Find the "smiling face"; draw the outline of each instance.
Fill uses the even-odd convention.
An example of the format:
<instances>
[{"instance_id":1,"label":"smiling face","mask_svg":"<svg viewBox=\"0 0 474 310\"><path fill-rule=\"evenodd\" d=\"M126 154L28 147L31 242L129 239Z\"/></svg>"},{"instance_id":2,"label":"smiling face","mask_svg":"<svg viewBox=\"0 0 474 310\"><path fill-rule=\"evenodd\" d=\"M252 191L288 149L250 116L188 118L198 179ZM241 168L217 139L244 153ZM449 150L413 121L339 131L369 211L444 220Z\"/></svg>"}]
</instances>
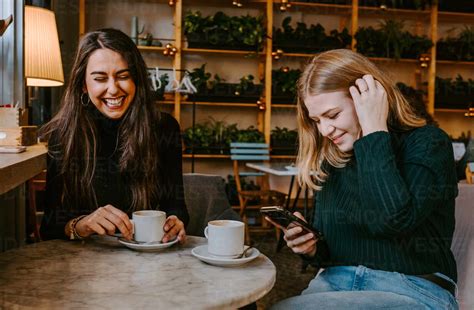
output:
<instances>
[{"instance_id":1,"label":"smiling face","mask_svg":"<svg viewBox=\"0 0 474 310\"><path fill-rule=\"evenodd\" d=\"M118 53L109 49L98 49L91 54L87 63L85 83L85 88L92 102L101 113L107 117L113 119L120 119L128 109L135 96L136 86L133 80L127 63L123 57Z\"/></svg>"},{"instance_id":2,"label":"smiling face","mask_svg":"<svg viewBox=\"0 0 474 310\"><path fill-rule=\"evenodd\" d=\"M323 137L327 138L338 147L340 151L347 152L352 150L354 142L359 138L360 128L357 116L352 99L348 98L347 93L343 91L335 91L337 92L324 93L313 96L309 95L304 99L305 105L309 113L309 117L316 122L319 131Z\"/></svg>"}]
</instances>

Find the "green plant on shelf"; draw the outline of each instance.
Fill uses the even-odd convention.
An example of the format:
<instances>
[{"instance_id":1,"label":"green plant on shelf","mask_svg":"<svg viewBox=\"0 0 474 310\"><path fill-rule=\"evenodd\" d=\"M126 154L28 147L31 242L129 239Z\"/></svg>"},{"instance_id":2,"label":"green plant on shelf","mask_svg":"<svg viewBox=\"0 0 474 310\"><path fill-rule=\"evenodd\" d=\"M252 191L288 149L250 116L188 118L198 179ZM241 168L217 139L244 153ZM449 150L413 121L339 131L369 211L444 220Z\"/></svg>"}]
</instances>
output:
<instances>
[{"instance_id":1,"label":"green plant on shelf","mask_svg":"<svg viewBox=\"0 0 474 310\"><path fill-rule=\"evenodd\" d=\"M278 126L271 130L271 147L273 155L295 155L296 153L298 138L298 134L297 130L290 130L286 127L280 128Z\"/></svg>"},{"instance_id":2,"label":"green plant on shelf","mask_svg":"<svg viewBox=\"0 0 474 310\"><path fill-rule=\"evenodd\" d=\"M264 141L264 135L258 129L253 126L249 126L248 128L243 130L239 130L238 134L237 135L237 140L232 142L238 142L259 143L263 143Z\"/></svg>"},{"instance_id":3,"label":"green plant on shelf","mask_svg":"<svg viewBox=\"0 0 474 310\"><path fill-rule=\"evenodd\" d=\"M240 95L250 91L254 89L255 87L254 80L254 76L250 74L240 78L240 83L236 86L235 90L235 94L236 96L240 96Z\"/></svg>"},{"instance_id":4,"label":"green plant on shelf","mask_svg":"<svg viewBox=\"0 0 474 310\"><path fill-rule=\"evenodd\" d=\"M297 92L297 81L301 74L301 70L297 69L290 69L287 67L283 67L278 70L272 70L272 103L286 103L288 104L295 103Z\"/></svg>"},{"instance_id":5,"label":"green plant on shelf","mask_svg":"<svg viewBox=\"0 0 474 310\"><path fill-rule=\"evenodd\" d=\"M474 80L470 79L464 80L462 76L458 74L454 80L451 78L444 78L436 77L435 82L435 105L439 108L467 109L469 105L474 103Z\"/></svg>"},{"instance_id":6,"label":"green plant on shelf","mask_svg":"<svg viewBox=\"0 0 474 310\"><path fill-rule=\"evenodd\" d=\"M403 30L405 24L401 21L397 21L389 19L381 22L378 29L371 27L360 27L355 36L357 43L357 51L369 57L383 57L399 59L402 58L417 59L420 54L426 53L433 44L426 36L417 36Z\"/></svg>"},{"instance_id":7,"label":"green plant on shelf","mask_svg":"<svg viewBox=\"0 0 474 310\"><path fill-rule=\"evenodd\" d=\"M193 12L189 10L184 17L184 33L188 42L188 47L193 48L228 49L235 50L253 50L258 51L262 46L264 40L265 30L263 23L263 16L254 17L249 15L241 16L229 16L222 12L215 13L215 15L203 17L200 11Z\"/></svg>"},{"instance_id":8,"label":"green plant on shelf","mask_svg":"<svg viewBox=\"0 0 474 310\"><path fill-rule=\"evenodd\" d=\"M255 128L251 126L246 129L238 129L237 123L229 124L223 120L217 120L211 117L207 121L197 124L193 127L190 127L185 130L183 139L184 141L186 153L205 154L230 154L230 142L264 142L264 135Z\"/></svg>"},{"instance_id":9,"label":"green plant on shelf","mask_svg":"<svg viewBox=\"0 0 474 310\"><path fill-rule=\"evenodd\" d=\"M193 69L190 74L192 83L193 83L199 91L195 94L188 96L188 99L192 101L202 101L226 103L231 103L235 102L244 103L256 103L260 96L263 90L263 85L259 84L255 84L255 79L253 75L246 75L240 78L240 83L226 83L226 80L215 74L212 80L212 74L205 69L206 64L203 64L201 67Z\"/></svg>"},{"instance_id":10,"label":"green plant on shelf","mask_svg":"<svg viewBox=\"0 0 474 310\"><path fill-rule=\"evenodd\" d=\"M439 40L437 44L437 58L441 60L474 61L474 26L465 26L459 33L456 37L450 36ZM453 32L457 30L456 28L453 28L449 31Z\"/></svg>"},{"instance_id":11,"label":"green plant on shelf","mask_svg":"<svg viewBox=\"0 0 474 310\"><path fill-rule=\"evenodd\" d=\"M398 82L396 85L405 98L410 104L415 113L420 117L426 120L428 124L437 126L438 125L432 116L428 112L426 108L424 97L426 94L426 92L422 90L416 89L401 82Z\"/></svg>"},{"instance_id":12,"label":"green plant on shelf","mask_svg":"<svg viewBox=\"0 0 474 310\"><path fill-rule=\"evenodd\" d=\"M198 91L202 91L210 87L211 83L210 79L212 75L211 73L207 72L206 73L205 66L206 68L206 63L205 63L200 66L202 67L195 68L191 71L189 75L190 75L191 81Z\"/></svg>"},{"instance_id":13,"label":"green plant on shelf","mask_svg":"<svg viewBox=\"0 0 474 310\"><path fill-rule=\"evenodd\" d=\"M307 26L305 23L299 22L296 23L296 29L291 24L292 18L289 16L282 21L282 27L278 29L274 28L274 47L279 48L288 53L294 52L309 53L315 53L333 49L350 47L351 38L346 27L341 33L336 30L332 30L329 35L326 35L324 27L320 24Z\"/></svg>"}]
</instances>

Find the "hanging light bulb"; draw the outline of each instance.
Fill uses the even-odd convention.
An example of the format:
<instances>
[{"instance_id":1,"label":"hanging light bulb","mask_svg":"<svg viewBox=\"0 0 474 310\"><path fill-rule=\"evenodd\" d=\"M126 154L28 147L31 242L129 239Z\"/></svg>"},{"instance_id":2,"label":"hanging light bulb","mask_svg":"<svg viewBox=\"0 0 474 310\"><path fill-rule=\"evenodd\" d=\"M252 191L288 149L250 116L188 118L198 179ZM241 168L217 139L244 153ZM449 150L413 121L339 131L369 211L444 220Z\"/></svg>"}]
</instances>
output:
<instances>
[{"instance_id":1,"label":"hanging light bulb","mask_svg":"<svg viewBox=\"0 0 474 310\"><path fill-rule=\"evenodd\" d=\"M169 6L174 6L175 5L177 0L169 0L168 2Z\"/></svg>"},{"instance_id":2,"label":"hanging light bulb","mask_svg":"<svg viewBox=\"0 0 474 310\"><path fill-rule=\"evenodd\" d=\"M283 55L283 51L282 49L278 49L270 54L272 55L272 56L274 60L279 60Z\"/></svg>"}]
</instances>

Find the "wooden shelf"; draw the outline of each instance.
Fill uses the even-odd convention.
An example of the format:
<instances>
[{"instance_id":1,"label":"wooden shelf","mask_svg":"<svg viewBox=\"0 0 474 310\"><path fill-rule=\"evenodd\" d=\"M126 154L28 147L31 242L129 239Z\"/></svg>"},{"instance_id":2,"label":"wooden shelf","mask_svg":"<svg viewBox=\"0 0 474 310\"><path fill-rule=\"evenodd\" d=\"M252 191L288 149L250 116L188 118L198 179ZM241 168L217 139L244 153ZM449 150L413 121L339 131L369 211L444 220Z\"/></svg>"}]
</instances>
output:
<instances>
[{"instance_id":1,"label":"wooden shelf","mask_svg":"<svg viewBox=\"0 0 474 310\"><path fill-rule=\"evenodd\" d=\"M296 109L297 105L295 104L271 104L271 107L274 108L283 108Z\"/></svg>"},{"instance_id":2,"label":"wooden shelf","mask_svg":"<svg viewBox=\"0 0 474 310\"><path fill-rule=\"evenodd\" d=\"M209 49L187 48L184 48L183 47L182 52L187 53L195 53L216 54L238 55L250 56L254 57L257 55L263 55L265 54L261 52L251 51L233 50L229 50Z\"/></svg>"},{"instance_id":3,"label":"wooden shelf","mask_svg":"<svg viewBox=\"0 0 474 310\"><path fill-rule=\"evenodd\" d=\"M428 10L401 9L397 9L391 8L383 9L378 7L359 6L359 16L362 17L390 18L405 19L412 19L417 20L424 19L425 22L429 22L431 12Z\"/></svg>"},{"instance_id":4,"label":"wooden shelf","mask_svg":"<svg viewBox=\"0 0 474 310\"><path fill-rule=\"evenodd\" d=\"M474 13L470 13L454 12L439 11L438 14L438 22L445 22L443 23L449 22L453 23L470 24L474 24Z\"/></svg>"},{"instance_id":5,"label":"wooden shelf","mask_svg":"<svg viewBox=\"0 0 474 310\"><path fill-rule=\"evenodd\" d=\"M291 7L287 10L291 12L300 7L304 9L305 13L309 12L322 14L327 15L345 15L350 16L351 14L352 6L350 5L331 4L317 3L309 3L305 2L291 1ZM279 3L274 3L277 4L279 7Z\"/></svg>"},{"instance_id":6,"label":"wooden shelf","mask_svg":"<svg viewBox=\"0 0 474 310\"><path fill-rule=\"evenodd\" d=\"M230 159L230 155L211 154L195 154L194 153L194 158L203 159ZM183 154L183 158L188 159L192 158L193 156L192 154Z\"/></svg>"},{"instance_id":7,"label":"wooden shelf","mask_svg":"<svg viewBox=\"0 0 474 310\"><path fill-rule=\"evenodd\" d=\"M474 66L474 61L464 61L446 60L437 60L436 63L442 65L465 65Z\"/></svg>"},{"instance_id":8,"label":"wooden shelf","mask_svg":"<svg viewBox=\"0 0 474 310\"><path fill-rule=\"evenodd\" d=\"M217 102L195 102L196 105L203 106L210 106L229 107L242 107L257 108L256 103L237 103ZM184 105L193 105L193 102L189 101L182 101L181 104Z\"/></svg>"},{"instance_id":9,"label":"wooden shelf","mask_svg":"<svg viewBox=\"0 0 474 310\"><path fill-rule=\"evenodd\" d=\"M463 114L469 111L466 109L456 109L440 108L435 108L435 113L439 113L437 112L444 113L461 113Z\"/></svg>"},{"instance_id":10,"label":"wooden shelf","mask_svg":"<svg viewBox=\"0 0 474 310\"><path fill-rule=\"evenodd\" d=\"M212 154L194 154L194 158L197 159L230 159L230 155ZM294 155L271 155L270 158L273 159L294 159L297 157ZM192 158L192 154L183 154L183 158L187 159L191 159Z\"/></svg>"},{"instance_id":11,"label":"wooden shelf","mask_svg":"<svg viewBox=\"0 0 474 310\"><path fill-rule=\"evenodd\" d=\"M137 45L137 48L141 51L159 51L161 52L165 50L165 48L164 47L152 46L145 46Z\"/></svg>"},{"instance_id":12,"label":"wooden shelf","mask_svg":"<svg viewBox=\"0 0 474 310\"><path fill-rule=\"evenodd\" d=\"M420 60L416 59L405 59L401 58L397 60L398 59L392 58L374 57L368 57L371 61L378 62L384 62L401 63L405 63L418 64Z\"/></svg>"}]
</instances>

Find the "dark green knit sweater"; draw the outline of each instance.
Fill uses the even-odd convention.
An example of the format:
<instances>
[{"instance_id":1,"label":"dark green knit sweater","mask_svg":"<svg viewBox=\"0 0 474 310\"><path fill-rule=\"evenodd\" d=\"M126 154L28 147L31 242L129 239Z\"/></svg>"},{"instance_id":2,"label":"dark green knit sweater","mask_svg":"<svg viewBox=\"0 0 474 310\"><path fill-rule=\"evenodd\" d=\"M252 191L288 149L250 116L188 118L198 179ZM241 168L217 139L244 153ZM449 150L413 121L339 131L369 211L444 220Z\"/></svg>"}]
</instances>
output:
<instances>
[{"instance_id":1,"label":"dark green knit sweater","mask_svg":"<svg viewBox=\"0 0 474 310\"><path fill-rule=\"evenodd\" d=\"M338 265L363 265L373 269L399 272L413 275L440 272L455 280L457 279L456 264L450 248L455 223L454 214L455 197L457 196L457 183L451 142L446 134L436 127L426 126L408 132L400 133L375 132L356 141L354 145L354 156L345 168L329 168L329 176L321 191L316 193L314 226L324 233L326 242L318 242L318 253L311 263L323 267Z\"/></svg>"}]
</instances>

